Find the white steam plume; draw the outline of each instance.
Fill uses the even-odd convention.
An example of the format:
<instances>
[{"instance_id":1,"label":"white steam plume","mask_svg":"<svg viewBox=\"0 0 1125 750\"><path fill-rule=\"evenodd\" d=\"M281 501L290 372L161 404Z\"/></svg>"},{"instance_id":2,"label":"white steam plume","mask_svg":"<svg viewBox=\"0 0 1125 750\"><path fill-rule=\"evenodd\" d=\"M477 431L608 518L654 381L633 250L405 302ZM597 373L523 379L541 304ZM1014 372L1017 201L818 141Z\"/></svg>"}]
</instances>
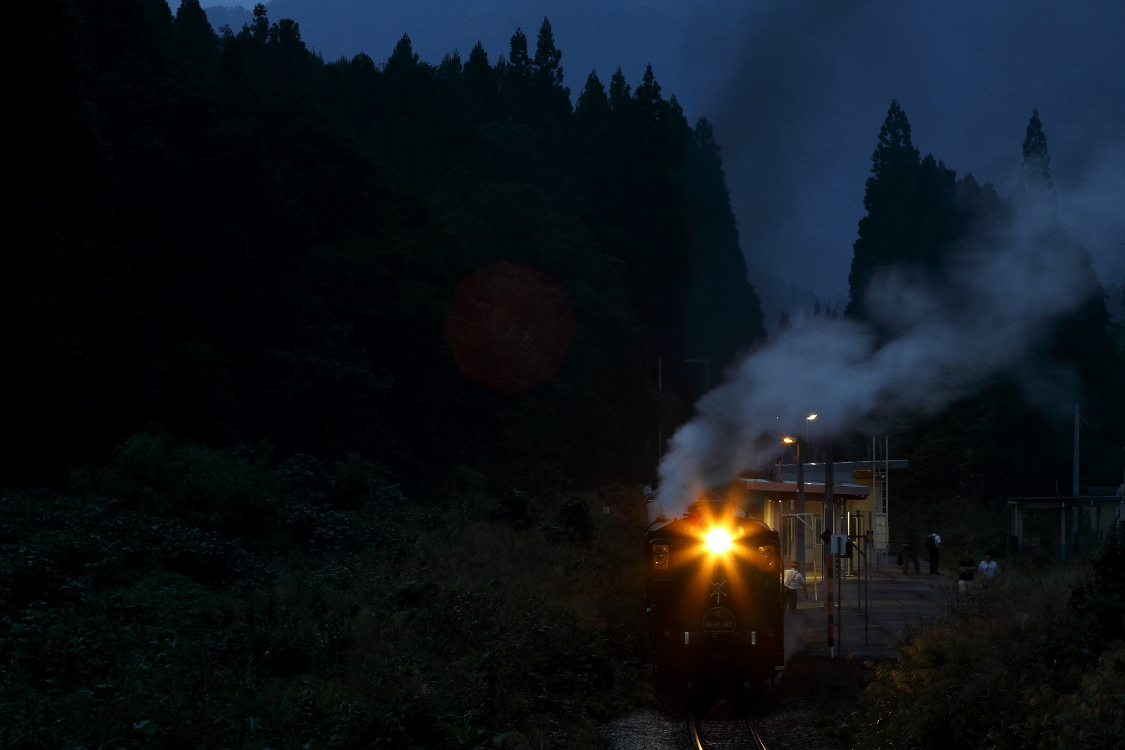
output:
<instances>
[{"instance_id":1,"label":"white steam plume","mask_svg":"<svg viewBox=\"0 0 1125 750\"><path fill-rule=\"evenodd\" d=\"M697 405L697 415L674 435L661 465L657 506L664 512L683 508L707 488L728 484L743 470L765 467L779 452L778 431L802 434L808 414L819 414L815 424L819 435L839 435L855 429L873 429L889 416L913 407L935 412L998 372L1011 371L1030 380L1033 372L1029 350L1058 317L1073 311L1098 289L1086 250L1062 237L1051 210L1027 211L1003 237L960 250L947 266L944 279L939 282L908 270L887 270L877 275L866 292L870 324L847 319L810 318L743 359L732 371L727 382L704 396Z\"/></svg>"}]
</instances>

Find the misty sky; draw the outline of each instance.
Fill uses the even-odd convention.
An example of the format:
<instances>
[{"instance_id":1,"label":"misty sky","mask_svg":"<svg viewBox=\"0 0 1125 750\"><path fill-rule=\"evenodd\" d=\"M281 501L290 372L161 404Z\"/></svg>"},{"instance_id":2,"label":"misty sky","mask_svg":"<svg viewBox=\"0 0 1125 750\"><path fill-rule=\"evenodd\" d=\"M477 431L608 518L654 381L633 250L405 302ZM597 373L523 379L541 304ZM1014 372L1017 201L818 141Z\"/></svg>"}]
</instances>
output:
<instances>
[{"instance_id":1,"label":"misty sky","mask_svg":"<svg viewBox=\"0 0 1125 750\"><path fill-rule=\"evenodd\" d=\"M875 138L891 98L898 98L911 120L915 144L958 171L995 184L1004 196L1014 184L1026 122L1037 106L1047 135L1064 221L1091 252L1103 283L1121 287L1125 272L1125 1L1109 0L1063 3L1027 0L1000 2L841 1L745 0L520 0L276 0L269 4L271 20L289 16L300 23L304 39L330 60L364 50L381 62L405 31L424 60L435 62L457 47L464 57L479 38L495 63L518 25L533 39L544 15L551 18L571 93L576 96L591 68L606 79L619 64L634 86L650 61L666 95L676 94L692 120L704 114L715 124L752 282L768 297L765 272L806 285L832 300L846 295L847 273Z\"/></svg>"}]
</instances>

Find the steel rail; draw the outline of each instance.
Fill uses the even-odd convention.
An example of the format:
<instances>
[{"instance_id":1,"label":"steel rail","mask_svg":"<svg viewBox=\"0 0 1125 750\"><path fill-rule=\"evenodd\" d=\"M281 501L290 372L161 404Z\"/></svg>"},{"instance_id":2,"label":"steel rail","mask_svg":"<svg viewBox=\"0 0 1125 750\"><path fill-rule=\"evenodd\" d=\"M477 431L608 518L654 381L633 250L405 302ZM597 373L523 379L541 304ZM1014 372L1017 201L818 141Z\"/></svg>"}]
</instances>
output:
<instances>
[{"instance_id":1,"label":"steel rail","mask_svg":"<svg viewBox=\"0 0 1125 750\"><path fill-rule=\"evenodd\" d=\"M700 736L697 722L693 713L689 709L686 719L687 730L691 740L691 745L690 750L707 750ZM753 721L748 717L744 717L742 721L743 726L750 738L754 750L768 750L767 746Z\"/></svg>"},{"instance_id":2,"label":"steel rail","mask_svg":"<svg viewBox=\"0 0 1125 750\"><path fill-rule=\"evenodd\" d=\"M756 750L768 750L768 749L757 727L749 717L744 717L743 722L744 726L752 741Z\"/></svg>"},{"instance_id":3,"label":"steel rail","mask_svg":"<svg viewBox=\"0 0 1125 750\"><path fill-rule=\"evenodd\" d=\"M687 713L687 728L693 744L690 750L705 750L700 738L696 720L694 714L689 710Z\"/></svg>"}]
</instances>

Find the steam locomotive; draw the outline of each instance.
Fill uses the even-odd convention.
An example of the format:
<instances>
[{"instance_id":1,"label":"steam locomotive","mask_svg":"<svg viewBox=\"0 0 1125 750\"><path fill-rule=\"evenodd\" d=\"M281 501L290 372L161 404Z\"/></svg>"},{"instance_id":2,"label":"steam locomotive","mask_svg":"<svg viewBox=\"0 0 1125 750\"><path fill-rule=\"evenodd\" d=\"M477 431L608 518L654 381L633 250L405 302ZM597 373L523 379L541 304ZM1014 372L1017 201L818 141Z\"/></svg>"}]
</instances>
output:
<instances>
[{"instance_id":1,"label":"steam locomotive","mask_svg":"<svg viewBox=\"0 0 1125 750\"><path fill-rule=\"evenodd\" d=\"M761 521L749 517L736 503L707 498L693 503L682 517L669 521L658 519L646 532L645 549L647 610L650 622L653 666L658 681L691 680L701 677L734 679L749 685L770 679L784 666L784 642L780 544L779 534Z\"/></svg>"}]
</instances>

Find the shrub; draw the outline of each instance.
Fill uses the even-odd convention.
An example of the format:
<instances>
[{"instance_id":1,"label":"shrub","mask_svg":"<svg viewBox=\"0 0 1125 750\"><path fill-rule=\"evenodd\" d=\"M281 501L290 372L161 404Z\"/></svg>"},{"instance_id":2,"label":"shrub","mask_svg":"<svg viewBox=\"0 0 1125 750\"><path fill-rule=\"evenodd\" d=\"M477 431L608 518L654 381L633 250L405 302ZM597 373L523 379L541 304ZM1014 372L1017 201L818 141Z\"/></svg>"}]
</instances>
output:
<instances>
[{"instance_id":1,"label":"shrub","mask_svg":"<svg viewBox=\"0 0 1125 750\"><path fill-rule=\"evenodd\" d=\"M1091 580L1075 588L1069 604L1080 614L1091 616L1097 623L1101 636L1108 639L1125 639L1125 536L1117 525L1113 530L1103 547L1092 561L1094 572Z\"/></svg>"},{"instance_id":2,"label":"shrub","mask_svg":"<svg viewBox=\"0 0 1125 750\"><path fill-rule=\"evenodd\" d=\"M1102 579L1081 565L1036 572L1009 565L995 585L964 595L949 595L936 618L900 643L900 660L877 667L877 679L868 687L849 723L850 740L856 748L921 748L930 749L985 748L1000 750L1036 747L1073 748L1122 747L1123 708L1120 696L1122 643L1111 648L1098 636L1095 619L1068 605L1074 591Z\"/></svg>"},{"instance_id":3,"label":"shrub","mask_svg":"<svg viewBox=\"0 0 1125 750\"><path fill-rule=\"evenodd\" d=\"M162 570L183 575L199 583L219 588L240 584L264 584L273 576L254 556L234 544L220 540L214 534L186 526L174 520L150 517L128 512L119 501L87 501L45 493L6 493L0 500L0 593L9 612L37 601L52 607L84 601L89 588L115 585L124 580Z\"/></svg>"},{"instance_id":4,"label":"shrub","mask_svg":"<svg viewBox=\"0 0 1125 750\"><path fill-rule=\"evenodd\" d=\"M558 515L560 525L569 530L573 538L582 543L587 543L592 535L594 527L590 510L586 502L578 498L569 498L560 509Z\"/></svg>"},{"instance_id":5,"label":"shrub","mask_svg":"<svg viewBox=\"0 0 1125 750\"><path fill-rule=\"evenodd\" d=\"M533 525L530 510L530 501L527 495L518 489L511 489L503 495L489 516L490 520L510 525L514 529L526 529Z\"/></svg>"},{"instance_id":6,"label":"shrub","mask_svg":"<svg viewBox=\"0 0 1125 750\"><path fill-rule=\"evenodd\" d=\"M259 536L271 521L279 488L269 465L269 450L266 445L213 448L175 439L165 433L149 431L134 434L119 448L109 466L99 471L88 470L74 476L74 489L87 493L120 499L128 509L148 514L173 517L191 526L215 532L225 539Z\"/></svg>"}]
</instances>

